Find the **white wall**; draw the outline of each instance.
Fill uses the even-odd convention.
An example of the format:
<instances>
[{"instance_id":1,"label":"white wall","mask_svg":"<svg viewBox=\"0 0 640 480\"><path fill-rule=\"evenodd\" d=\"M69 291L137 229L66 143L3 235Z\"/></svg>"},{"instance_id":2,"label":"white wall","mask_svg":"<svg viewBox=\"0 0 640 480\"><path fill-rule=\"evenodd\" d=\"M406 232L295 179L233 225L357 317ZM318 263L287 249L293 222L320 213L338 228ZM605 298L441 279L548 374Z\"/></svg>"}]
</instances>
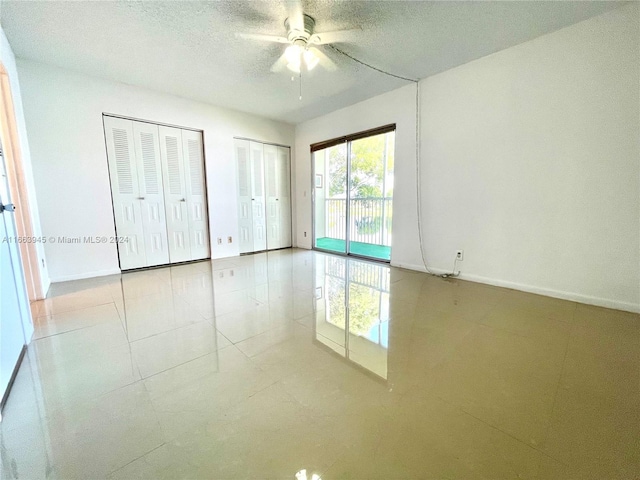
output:
<instances>
[{"instance_id":1,"label":"white wall","mask_svg":"<svg viewBox=\"0 0 640 480\"><path fill-rule=\"evenodd\" d=\"M443 272L451 269L456 249L465 249L462 278L622 309L640 311L640 100L639 4L634 3L421 81L421 150L425 247L430 266ZM414 156L412 85L299 125L296 131L297 243L309 248L311 237L303 238L302 231L311 231L311 200L303 195L310 183L308 144L391 122L397 123L393 264L422 270L416 235Z\"/></svg>"},{"instance_id":2,"label":"white wall","mask_svg":"<svg viewBox=\"0 0 640 480\"><path fill-rule=\"evenodd\" d=\"M33 234L39 238L42 234L41 225L33 174L31 157L24 114L21 87L18 75L15 56L4 32L0 26L0 60L4 66L9 78L19 141L23 168L27 190L27 195L30 206ZM42 244L36 244L37 259L41 280L42 291L45 295L50 285L49 275L45 258L45 251Z\"/></svg>"},{"instance_id":3,"label":"white wall","mask_svg":"<svg viewBox=\"0 0 640 480\"><path fill-rule=\"evenodd\" d=\"M238 255L237 234L236 179L232 137L239 136L286 145L293 145L294 126L161 93L87 76L39 63L17 59L24 95L25 115L29 131L35 178L44 234L48 236L113 236L114 226L102 121L102 112L204 130L212 257L217 258ZM49 243L45 245L52 282L119 272L116 246L107 244L85 245ZM214 239L234 237L234 243L218 245Z\"/></svg>"}]
</instances>

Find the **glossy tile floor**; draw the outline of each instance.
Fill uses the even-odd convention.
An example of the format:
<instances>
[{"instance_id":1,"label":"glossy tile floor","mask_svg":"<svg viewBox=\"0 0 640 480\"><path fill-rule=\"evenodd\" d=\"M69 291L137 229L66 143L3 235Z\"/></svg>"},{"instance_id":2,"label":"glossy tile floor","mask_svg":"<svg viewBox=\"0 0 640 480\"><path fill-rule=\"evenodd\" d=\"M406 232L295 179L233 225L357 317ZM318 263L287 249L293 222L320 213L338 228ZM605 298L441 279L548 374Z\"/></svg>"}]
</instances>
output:
<instances>
[{"instance_id":1,"label":"glossy tile floor","mask_svg":"<svg viewBox=\"0 0 640 480\"><path fill-rule=\"evenodd\" d=\"M283 251L53 285L48 299L33 306L37 329L5 409L1 429L2 478L161 479L310 478L335 479L451 478L637 479L640 471L640 320L638 315L597 308L463 281L440 279L414 272L302 250Z\"/></svg>"}]
</instances>

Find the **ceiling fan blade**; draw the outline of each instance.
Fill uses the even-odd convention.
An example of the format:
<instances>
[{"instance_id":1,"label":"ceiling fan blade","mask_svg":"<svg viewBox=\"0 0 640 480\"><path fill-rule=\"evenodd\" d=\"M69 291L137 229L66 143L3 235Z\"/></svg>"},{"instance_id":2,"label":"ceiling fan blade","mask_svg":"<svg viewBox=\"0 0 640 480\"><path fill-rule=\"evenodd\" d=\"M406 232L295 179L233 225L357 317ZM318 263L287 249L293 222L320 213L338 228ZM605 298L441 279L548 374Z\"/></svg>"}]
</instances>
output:
<instances>
[{"instance_id":1,"label":"ceiling fan blade","mask_svg":"<svg viewBox=\"0 0 640 480\"><path fill-rule=\"evenodd\" d=\"M285 37L269 35L258 34L244 33L236 33L235 36L239 38L264 41L279 43L289 43L288 39Z\"/></svg>"},{"instance_id":2,"label":"ceiling fan blade","mask_svg":"<svg viewBox=\"0 0 640 480\"><path fill-rule=\"evenodd\" d=\"M285 54L283 53L278 59L272 66L270 70L275 73L283 71L286 67L288 62Z\"/></svg>"},{"instance_id":3,"label":"ceiling fan blade","mask_svg":"<svg viewBox=\"0 0 640 480\"><path fill-rule=\"evenodd\" d=\"M315 34L310 37L309 42L316 45L322 45L332 43L350 42L355 40L357 38L357 34L361 32L361 29L357 28L359 29L354 29L338 31L319 33Z\"/></svg>"},{"instance_id":4,"label":"ceiling fan blade","mask_svg":"<svg viewBox=\"0 0 640 480\"><path fill-rule=\"evenodd\" d=\"M337 70L337 66L326 54L319 49L314 47L310 47L309 50L313 52L319 60L319 64L324 68L329 71L333 71Z\"/></svg>"}]
</instances>

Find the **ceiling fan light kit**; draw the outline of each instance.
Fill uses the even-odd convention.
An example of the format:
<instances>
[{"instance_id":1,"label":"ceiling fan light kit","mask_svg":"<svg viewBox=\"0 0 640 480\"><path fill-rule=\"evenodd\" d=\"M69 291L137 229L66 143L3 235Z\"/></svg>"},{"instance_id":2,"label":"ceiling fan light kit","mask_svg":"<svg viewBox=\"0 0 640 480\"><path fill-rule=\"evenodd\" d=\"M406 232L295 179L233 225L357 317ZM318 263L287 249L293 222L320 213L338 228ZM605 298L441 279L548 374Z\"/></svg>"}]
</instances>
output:
<instances>
[{"instance_id":1,"label":"ceiling fan light kit","mask_svg":"<svg viewBox=\"0 0 640 480\"><path fill-rule=\"evenodd\" d=\"M319 59L314 52L307 47L301 41L297 40L298 43L295 43L287 47L284 54L287 61L287 68L295 73L300 73L303 63L306 67L307 71L311 71L319 63Z\"/></svg>"},{"instance_id":2,"label":"ceiling fan light kit","mask_svg":"<svg viewBox=\"0 0 640 480\"><path fill-rule=\"evenodd\" d=\"M308 70L312 70L319 63L319 59L316 55L313 50L307 50L303 52L303 57Z\"/></svg>"},{"instance_id":3,"label":"ceiling fan light kit","mask_svg":"<svg viewBox=\"0 0 640 480\"><path fill-rule=\"evenodd\" d=\"M312 71L318 64L330 71L336 70L336 64L315 46L326 45L331 43L349 41L353 33L360 29L318 33L314 33L316 23L314 18L308 15L300 13L289 16L284 23L287 33L287 37L261 34L245 33L239 33L235 35L241 38L279 43L288 44L284 52L271 68L271 72L280 72L286 68L299 75L303 70Z\"/></svg>"}]
</instances>

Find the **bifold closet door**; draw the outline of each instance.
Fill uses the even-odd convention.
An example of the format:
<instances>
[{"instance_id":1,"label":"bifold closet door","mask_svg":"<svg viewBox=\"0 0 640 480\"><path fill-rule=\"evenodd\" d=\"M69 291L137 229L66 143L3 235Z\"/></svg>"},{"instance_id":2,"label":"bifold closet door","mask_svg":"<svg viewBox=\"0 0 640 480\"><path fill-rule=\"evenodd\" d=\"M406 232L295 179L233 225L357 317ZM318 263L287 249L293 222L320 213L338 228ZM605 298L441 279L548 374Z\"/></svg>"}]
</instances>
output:
<instances>
[{"instance_id":1,"label":"bifold closet door","mask_svg":"<svg viewBox=\"0 0 640 480\"><path fill-rule=\"evenodd\" d=\"M266 220L267 230L267 246L268 250L291 247L291 224L289 148L272 145L264 145L265 173L265 181L267 196L267 216Z\"/></svg>"},{"instance_id":2,"label":"bifold closet door","mask_svg":"<svg viewBox=\"0 0 640 480\"><path fill-rule=\"evenodd\" d=\"M120 266L123 270L208 258L210 254L203 147L203 140L201 132L161 126L155 124L105 116L104 121L108 160L117 235L121 237L126 237L128 241L118 243Z\"/></svg>"},{"instance_id":3,"label":"bifold closet door","mask_svg":"<svg viewBox=\"0 0 640 480\"><path fill-rule=\"evenodd\" d=\"M185 160L186 196L190 250L191 260L208 258L210 254L209 249L209 234L207 209L205 176L203 154L203 138L201 132L182 130L182 136L183 156Z\"/></svg>"},{"instance_id":4,"label":"bifold closet door","mask_svg":"<svg viewBox=\"0 0 640 480\"><path fill-rule=\"evenodd\" d=\"M235 139L236 168L238 179L238 185L239 247L240 253L244 253L267 250L266 206L264 149L262 143Z\"/></svg>"},{"instance_id":5,"label":"bifold closet door","mask_svg":"<svg viewBox=\"0 0 640 480\"><path fill-rule=\"evenodd\" d=\"M280 219L280 209L278 191L278 176L277 172L278 154L278 147L274 145L265 145L263 146L264 154L266 196L266 215L267 237L267 249L279 248L281 242Z\"/></svg>"},{"instance_id":6,"label":"bifold closet door","mask_svg":"<svg viewBox=\"0 0 640 480\"><path fill-rule=\"evenodd\" d=\"M169 256L171 263L188 261L192 259L191 255L185 174L185 166L182 142L182 133L181 129L163 126L159 126L160 140L160 147L162 163L164 194L169 251Z\"/></svg>"},{"instance_id":7,"label":"bifold closet door","mask_svg":"<svg viewBox=\"0 0 640 480\"><path fill-rule=\"evenodd\" d=\"M266 228L266 218L265 191L264 184L265 180L264 173L264 151L262 143L254 142L250 142L251 185L252 217L253 239L253 251L261 251L267 249Z\"/></svg>"},{"instance_id":8,"label":"bifold closet door","mask_svg":"<svg viewBox=\"0 0 640 480\"><path fill-rule=\"evenodd\" d=\"M291 209L290 205L289 152L289 148L272 145L264 145L265 171L265 183L267 195L267 216L266 220L267 230L267 246L268 250L291 247Z\"/></svg>"},{"instance_id":9,"label":"bifold closet door","mask_svg":"<svg viewBox=\"0 0 640 480\"><path fill-rule=\"evenodd\" d=\"M153 266L166 264L170 262L167 237L167 231L163 187L163 182L160 155L158 126L153 124L132 121L139 187L139 195L146 259L146 266Z\"/></svg>"},{"instance_id":10,"label":"bifold closet door","mask_svg":"<svg viewBox=\"0 0 640 480\"><path fill-rule=\"evenodd\" d=\"M278 155L276 165L277 190L279 209L279 229L280 237L279 248L287 248L292 246L292 224L290 175L290 148L278 146Z\"/></svg>"},{"instance_id":11,"label":"bifold closet door","mask_svg":"<svg viewBox=\"0 0 640 480\"><path fill-rule=\"evenodd\" d=\"M236 139L234 147L235 149L237 180L238 203L239 249L239 253L246 253L254 251L253 244L253 232L251 175L250 148L249 141Z\"/></svg>"},{"instance_id":12,"label":"bifold closet door","mask_svg":"<svg viewBox=\"0 0 640 480\"><path fill-rule=\"evenodd\" d=\"M235 139L235 147L238 181L239 253L244 253L290 247L291 243L290 152L289 148L238 139Z\"/></svg>"},{"instance_id":13,"label":"bifold closet door","mask_svg":"<svg viewBox=\"0 0 640 480\"><path fill-rule=\"evenodd\" d=\"M127 241L117 243L121 270L126 270L147 266L145 243L141 209L141 204L136 157L133 139L133 121L110 117L104 117L105 134L114 213L117 232L118 237L126 237Z\"/></svg>"}]
</instances>

